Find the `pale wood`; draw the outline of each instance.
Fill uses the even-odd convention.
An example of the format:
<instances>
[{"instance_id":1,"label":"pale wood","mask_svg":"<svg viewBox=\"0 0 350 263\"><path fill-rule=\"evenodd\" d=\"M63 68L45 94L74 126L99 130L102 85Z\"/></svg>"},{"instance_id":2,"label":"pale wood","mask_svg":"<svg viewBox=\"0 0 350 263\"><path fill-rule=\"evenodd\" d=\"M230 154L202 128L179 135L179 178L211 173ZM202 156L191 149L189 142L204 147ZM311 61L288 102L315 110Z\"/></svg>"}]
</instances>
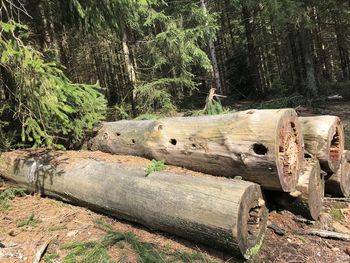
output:
<instances>
[{"instance_id":1,"label":"pale wood","mask_svg":"<svg viewBox=\"0 0 350 263\"><path fill-rule=\"evenodd\" d=\"M324 230L318 229L311 229L306 231L306 234L311 235L315 235L323 238L327 238L340 240L350 242L350 235L336 232Z\"/></svg>"},{"instance_id":2,"label":"pale wood","mask_svg":"<svg viewBox=\"0 0 350 263\"><path fill-rule=\"evenodd\" d=\"M339 196L346 197L350 196L350 151L346 150L345 149L342 156L342 160L340 165L340 169L329 178L326 182L326 193L331 194L335 196Z\"/></svg>"},{"instance_id":3,"label":"pale wood","mask_svg":"<svg viewBox=\"0 0 350 263\"><path fill-rule=\"evenodd\" d=\"M7 179L15 182L30 191L39 190L44 195L91 208L119 218L139 223L153 229L165 231L179 236L208 244L248 258L258 252L266 230L267 218L267 211L260 187L256 184L239 180L235 180L204 175L200 176L193 176L177 174L168 172L154 172L147 176L144 168L113 162L102 157L94 158L70 158L70 155L62 152L36 154L23 152L2 153L0 164L0 174Z\"/></svg>"},{"instance_id":4,"label":"pale wood","mask_svg":"<svg viewBox=\"0 0 350 263\"><path fill-rule=\"evenodd\" d=\"M299 117L301 123L305 146L305 150L311 154L316 156L320 162L321 167L324 171L333 173L337 171L339 168L341 160L341 155L344 150L344 134L343 125L341 121L338 117L334 116L317 116L313 117Z\"/></svg>"},{"instance_id":5,"label":"pale wood","mask_svg":"<svg viewBox=\"0 0 350 263\"><path fill-rule=\"evenodd\" d=\"M255 182L268 189L281 190L288 192L294 190L302 167L304 155L301 128L295 111L291 109L282 109L278 110L249 110L226 115L191 117L166 118L155 121L121 121L103 124L98 134L90 143L90 148L116 154L128 154L163 160L167 163L180 166L210 174L227 177L241 176L245 180Z\"/></svg>"},{"instance_id":6,"label":"pale wood","mask_svg":"<svg viewBox=\"0 0 350 263\"><path fill-rule=\"evenodd\" d=\"M296 188L298 192L286 193L276 193L273 200L283 207L289 210L295 214L301 215L306 218L313 220L317 220L321 212L323 207L324 187L324 179L321 173L320 165L318 161L313 159L305 159L305 166L304 170L302 174L299 178L298 184Z\"/></svg>"}]
</instances>

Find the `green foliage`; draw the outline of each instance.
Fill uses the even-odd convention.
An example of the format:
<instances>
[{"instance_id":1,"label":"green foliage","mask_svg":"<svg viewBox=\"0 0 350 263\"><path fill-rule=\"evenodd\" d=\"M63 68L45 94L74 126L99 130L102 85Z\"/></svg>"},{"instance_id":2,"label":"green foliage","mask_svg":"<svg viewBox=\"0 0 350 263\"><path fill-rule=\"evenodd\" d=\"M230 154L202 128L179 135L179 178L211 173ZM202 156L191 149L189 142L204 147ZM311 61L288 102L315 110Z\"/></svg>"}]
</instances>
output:
<instances>
[{"instance_id":1,"label":"green foliage","mask_svg":"<svg viewBox=\"0 0 350 263\"><path fill-rule=\"evenodd\" d=\"M136 253L138 257L138 262L143 263L176 262L211 262L205 255L197 252L191 253L176 251L172 251L169 249L159 249L153 244L140 241L132 232L121 232L114 230L112 226L101 220L97 220L95 223L96 227L108 233L101 240L93 242L74 242L64 245L63 248L70 251L63 261L64 263L83 262L85 263L112 262L108 255L108 250L111 246L119 244L122 249L122 247L120 243L123 242L130 245L130 246Z\"/></svg>"},{"instance_id":2,"label":"green foliage","mask_svg":"<svg viewBox=\"0 0 350 263\"><path fill-rule=\"evenodd\" d=\"M54 263L57 258L59 258L59 255L56 253L48 253L44 255L43 260L46 263Z\"/></svg>"},{"instance_id":3,"label":"green foliage","mask_svg":"<svg viewBox=\"0 0 350 263\"><path fill-rule=\"evenodd\" d=\"M18 228L23 227L36 227L40 222L41 224L41 221L35 218L35 214L33 213L31 213L29 217L28 218L28 219L20 221L18 221L16 225Z\"/></svg>"},{"instance_id":4,"label":"green foliage","mask_svg":"<svg viewBox=\"0 0 350 263\"><path fill-rule=\"evenodd\" d=\"M160 114L144 113L146 114L142 114L136 117L135 120L156 120L161 118L165 116L161 114Z\"/></svg>"},{"instance_id":5,"label":"green foliage","mask_svg":"<svg viewBox=\"0 0 350 263\"><path fill-rule=\"evenodd\" d=\"M57 224L59 225L55 225L48 228L48 231L53 232L53 231L57 231L65 229L67 229L67 228L66 224Z\"/></svg>"},{"instance_id":6,"label":"green foliage","mask_svg":"<svg viewBox=\"0 0 350 263\"><path fill-rule=\"evenodd\" d=\"M151 112L156 112L167 113L175 109L174 98L182 99L184 92L192 92L197 89L198 83L195 78L194 70L205 76L210 76L212 72L212 67L211 62L204 49L207 45L209 39L214 37L215 33L218 28L215 14L210 14L203 9L199 4L188 1L179 5L174 2L156 1L150 1L147 7L141 6L139 10L140 14L140 20L143 40L134 49L137 54L147 54L138 63L140 65L139 79L135 90L137 101L137 108L140 113Z\"/></svg>"},{"instance_id":7,"label":"green foliage","mask_svg":"<svg viewBox=\"0 0 350 263\"><path fill-rule=\"evenodd\" d=\"M343 220L344 218L344 217L340 209L336 208L331 208L330 210L330 214L335 221L339 222Z\"/></svg>"},{"instance_id":8,"label":"green foliage","mask_svg":"<svg viewBox=\"0 0 350 263\"><path fill-rule=\"evenodd\" d=\"M207 103L207 106L204 112L203 111L204 115L217 115L226 113L229 111L226 109L224 109L219 99L213 99Z\"/></svg>"},{"instance_id":9,"label":"green foliage","mask_svg":"<svg viewBox=\"0 0 350 263\"><path fill-rule=\"evenodd\" d=\"M17 196L24 196L26 195L24 191L24 189L18 188L8 188L1 192L0 193L0 212L4 212L8 210L9 210L10 206L9 201L14 199Z\"/></svg>"},{"instance_id":10,"label":"green foliage","mask_svg":"<svg viewBox=\"0 0 350 263\"><path fill-rule=\"evenodd\" d=\"M0 41L0 66L6 69L14 83L14 87L7 87L11 89L11 98L15 105L10 105L16 120L20 123L21 129L21 136L22 142L28 142L32 144L36 147L44 146L53 147L59 142L67 143L68 139L71 143L77 143L83 138L85 130L90 130L100 120L104 117L106 103L104 97L98 91L99 85L74 84L66 77L61 69L53 62L48 62L44 61L42 54L30 46L25 44L15 35L18 30L24 28L11 20L6 29L11 33L7 36L1 36ZM3 147L6 147L13 142L7 142ZM14 120L9 120L7 125ZM0 136L2 130L0 125Z\"/></svg>"},{"instance_id":11,"label":"green foliage","mask_svg":"<svg viewBox=\"0 0 350 263\"><path fill-rule=\"evenodd\" d=\"M146 171L146 176L150 175L152 172L156 172L165 170L166 169L166 165L165 165L164 161L162 161L152 160L150 164L147 166Z\"/></svg>"}]
</instances>

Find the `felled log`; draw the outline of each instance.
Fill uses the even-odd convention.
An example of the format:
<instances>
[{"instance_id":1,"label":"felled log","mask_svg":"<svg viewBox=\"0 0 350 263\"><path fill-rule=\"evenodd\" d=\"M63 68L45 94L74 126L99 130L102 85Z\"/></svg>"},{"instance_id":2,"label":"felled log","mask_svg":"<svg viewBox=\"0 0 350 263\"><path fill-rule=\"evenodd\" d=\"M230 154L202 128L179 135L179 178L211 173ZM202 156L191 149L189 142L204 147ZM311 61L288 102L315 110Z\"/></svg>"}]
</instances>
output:
<instances>
[{"instance_id":1,"label":"felled log","mask_svg":"<svg viewBox=\"0 0 350 263\"><path fill-rule=\"evenodd\" d=\"M309 153L316 156L320 162L321 168L328 173L332 173L336 172L339 168L341 160L341 156L343 152L344 148L344 133L343 126L341 121L338 117L334 116L318 116L314 117L299 117L302 126L302 130L304 138L305 150Z\"/></svg>"},{"instance_id":2,"label":"felled log","mask_svg":"<svg viewBox=\"0 0 350 263\"><path fill-rule=\"evenodd\" d=\"M30 191L37 190L43 195L60 199L78 205L82 205L105 213L109 215L139 223L150 228L167 232L186 238L214 246L248 258L258 252L266 230L267 218L267 211L260 187L253 183L209 176L188 176L167 172L155 172L147 175L145 169L133 164L126 165L92 152L89 158L71 157L70 153L61 152L33 154L25 152L2 153L0 164L0 174L7 179L15 182Z\"/></svg>"},{"instance_id":3,"label":"felled log","mask_svg":"<svg viewBox=\"0 0 350 263\"><path fill-rule=\"evenodd\" d=\"M269 189L288 191L294 190L302 167L304 153L303 148L303 143L300 125L295 111L291 109L281 109L279 110L250 110L224 115L192 117L165 118L157 121L122 121L107 123L103 123L102 127L95 138L90 143L90 149L116 154L137 155L152 159L163 160L167 163L210 174L232 178L239 175L245 180L255 182Z\"/></svg>"},{"instance_id":4,"label":"felled log","mask_svg":"<svg viewBox=\"0 0 350 263\"><path fill-rule=\"evenodd\" d=\"M290 193L277 193L271 194L273 201L279 205L295 214L300 215L308 219L317 220L319 216L323 206L324 188L324 180L320 167L318 160L309 159L305 159L305 167L303 172L299 178L298 184L296 188L297 191Z\"/></svg>"},{"instance_id":5,"label":"felled log","mask_svg":"<svg viewBox=\"0 0 350 263\"><path fill-rule=\"evenodd\" d=\"M346 150L345 149L342 156L342 160L340 165L340 169L335 173L327 180L326 181L326 192L335 196L340 196L345 197L350 196L350 151Z\"/></svg>"}]
</instances>

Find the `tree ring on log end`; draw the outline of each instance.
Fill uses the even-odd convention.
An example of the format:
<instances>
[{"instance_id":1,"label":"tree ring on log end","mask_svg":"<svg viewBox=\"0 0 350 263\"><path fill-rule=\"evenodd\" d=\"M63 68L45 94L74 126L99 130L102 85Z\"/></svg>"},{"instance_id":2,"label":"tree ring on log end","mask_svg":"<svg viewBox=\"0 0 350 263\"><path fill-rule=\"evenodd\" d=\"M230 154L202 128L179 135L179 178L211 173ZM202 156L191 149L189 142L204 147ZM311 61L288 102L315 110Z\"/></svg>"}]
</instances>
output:
<instances>
[{"instance_id":1,"label":"tree ring on log end","mask_svg":"<svg viewBox=\"0 0 350 263\"><path fill-rule=\"evenodd\" d=\"M298 120L297 115L294 110L290 110L285 113L281 118L277 127L276 150L277 155L276 162L277 167L280 180L282 188L285 192L290 192L294 190L297 184L299 176L303 168L304 151L303 146L303 139L301 130L301 126Z\"/></svg>"},{"instance_id":2,"label":"tree ring on log end","mask_svg":"<svg viewBox=\"0 0 350 263\"><path fill-rule=\"evenodd\" d=\"M333 172L337 171L339 167L341 162L341 158L344 150L344 139L343 128L341 120L338 117L334 125L333 129L330 129L329 138L328 137L329 146L328 144L329 159L329 163L328 165L330 170Z\"/></svg>"},{"instance_id":3,"label":"tree ring on log end","mask_svg":"<svg viewBox=\"0 0 350 263\"><path fill-rule=\"evenodd\" d=\"M267 225L268 210L267 209L263 197L260 186L253 184L248 188L247 188L241 199L241 202L239 208L237 230L238 241L238 245L242 254L247 260L258 253L263 240Z\"/></svg>"}]
</instances>

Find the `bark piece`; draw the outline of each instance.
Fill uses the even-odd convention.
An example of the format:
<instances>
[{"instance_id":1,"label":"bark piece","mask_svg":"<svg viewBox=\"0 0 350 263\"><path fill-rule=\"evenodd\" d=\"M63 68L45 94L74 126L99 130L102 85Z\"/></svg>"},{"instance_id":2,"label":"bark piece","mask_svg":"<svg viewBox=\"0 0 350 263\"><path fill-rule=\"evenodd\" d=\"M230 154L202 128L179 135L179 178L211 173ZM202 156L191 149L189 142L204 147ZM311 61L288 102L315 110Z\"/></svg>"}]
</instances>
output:
<instances>
[{"instance_id":1,"label":"bark piece","mask_svg":"<svg viewBox=\"0 0 350 263\"><path fill-rule=\"evenodd\" d=\"M258 252L266 230L267 218L267 211L260 187L253 183L210 176L192 176L163 172L154 172L147 176L145 169L109 161L102 158L96 159L76 158L72 159L65 153L43 153L37 154L22 152L2 153L0 164L0 172L5 178L16 182L28 190L38 190L44 195L60 199L78 205L83 205L116 217L139 223L153 229L160 230L227 250L246 258L250 257Z\"/></svg>"},{"instance_id":2,"label":"bark piece","mask_svg":"<svg viewBox=\"0 0 350 263\"><path fill-rule=\"evenodd\" d=\"M307 231L306 234L311 235L315 235L323 238L327 238L340 240L350 242L350 235L339 233L331 231L321 230L315 229L311 229Z\"/></svg>"},{"instance_id":3,"label":"bark piece","mask_svg":"<svg viewBox=\"0 0 350 263\"><path fill-rule=\"evenodd\" d=\"M350 151L346 150L343 153L341 162L340 167L337 172L332 175L326 182L326 193L332 194L332 195L340 197L346 197L350 196Z\"/></svg>"},{"instance_id":4,"label":"bark piece","mask_svg":"<svg viewBox=\"0 0 350 263\"><path fill-rule=\"evenodd\" d=\"M281 109L279 110L249 110L225 115L190 117L166 118L156 121L123 121L104 123L98 134L91 142L90 148L116 154L128 154L163 160L167 163L210 174L232 178L239 175L245 180L255 182L268 189L281 190L289 192L294 190L300 173L302 169L304 154L301 128L295 111L291 109Z\"/></svg>"},{"instance_id":5,"label":"bark piece","mask_svg":"<svg viewBox=\"0 0 350 263\"><path fill-rule=\"evenodd\" d=\"M305 146L305 150L311 154L316 156L320 162L321 167L324 171L332 173L336 172L339 168L341 160L341 156L344 150L344 134L343 125L341 121L338 117L334 116L318 116L314 117L299 117L301 123Z\"/></svg>"}]
</instances>

